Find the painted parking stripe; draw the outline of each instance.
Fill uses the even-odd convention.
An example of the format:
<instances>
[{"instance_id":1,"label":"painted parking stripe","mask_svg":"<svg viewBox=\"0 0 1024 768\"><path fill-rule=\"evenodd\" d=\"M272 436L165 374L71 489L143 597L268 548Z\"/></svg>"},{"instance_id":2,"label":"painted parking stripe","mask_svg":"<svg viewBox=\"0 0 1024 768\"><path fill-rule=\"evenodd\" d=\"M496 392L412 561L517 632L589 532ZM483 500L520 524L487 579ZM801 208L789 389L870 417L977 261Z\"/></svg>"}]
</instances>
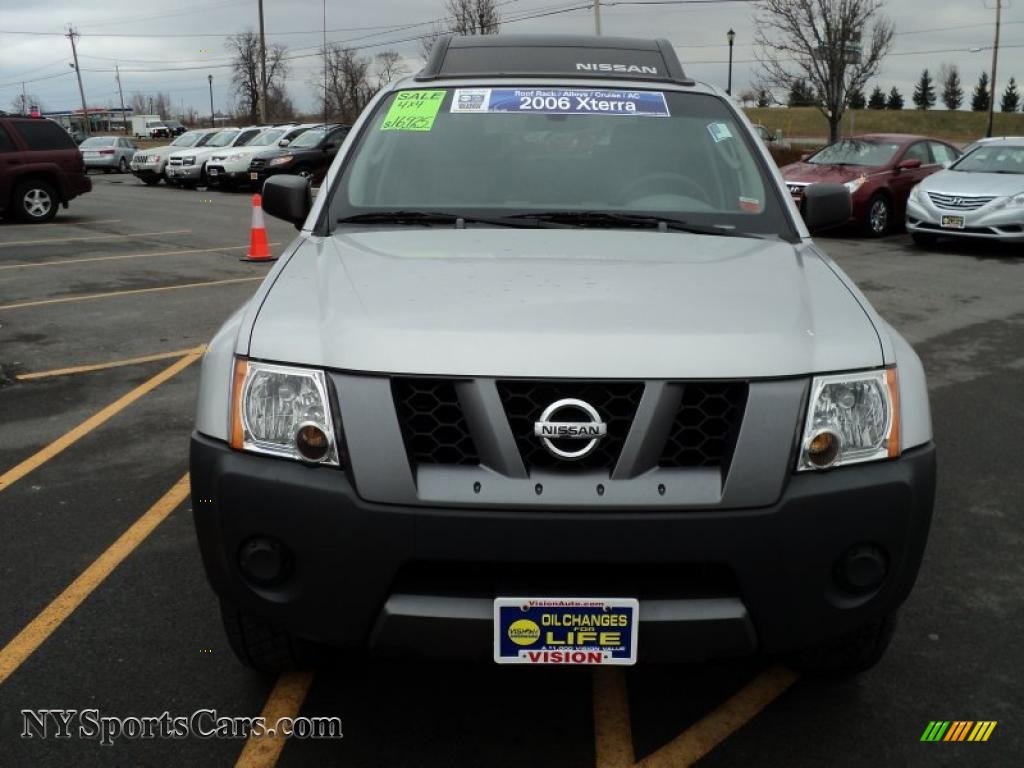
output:
<instances>
[{"instance_id":1,"label":"painted parking stripe","mask_svg":"<svg viewBox=\"0 0 1024 768\"><path fill-rule=\"evenodd\" d=\"M117 223L124 221L119 219L95 220L88 219L80 220L67 220L62 217L50 222L50 228L63 227L76 227L84 225L93 225ZM37 230L39 225L35 223L6 223L3 229L30 229Z\"/></svg>"},{"instance_id":2,"label":"painted parking stripe","mask_svg":"<svg viewBox=\"0 0 1024 768\"><path fill-rule=\"evenodd\" d=\"M98 412L36 453L0 475L0 492L56 456L143 396L171 378L200 358L202 354L198 351L188 354L148 380Z\"/></svg>"},{"instance_id":3,"label":"painted parking stripe","mask_svg":"<svg viewBox=\"0 0 1024 768\"><path fill-rule=\"evenodd\" d=\"M10 677L88 597L152 532L164 520L189 496L189 478L187 473L91 564L56 598L45 608L0 651L0 686Z\"/></svg>"},{"instance_id":4,"label":"painted parking stripe","mask_svg":"<svg viewBox=\"0 0 1024 768\"><path fill-rule=\"evenodd\" d=\"M0 311L4 311L55 304L103 299L116 297L195 288L209 287L263 280L263 275L254 277L235 278L204 282L167 286L90 294L75 296L35 300L5 305L0 305Z\"/></svg>"},{"instance_id":5,"label":"painted parking stripe","mask_svg":"<svg viewBox=\"0 0 1024 768\"><path fill-rule=\"evenodd\" d=\"M265 705L261 715L269 727L274 727L281 718L296 718L307 696L313 681L313 674L309 672L297 672L280 675ZM251 736L246 743L236 763L234 768L271 768L276 765L288 739L279 734L274 736L255 737Z\"/></svg>"},{"instance_id":6,"label":"painted parking stripe","mask_svg":"<svg viewBox=\"0 0 1024 768\"><path fill-rule=\"evenodd\" d=\"M141 253L53 260L38 262L28 262L5 265L0 265L0 271L18 269L41 267L70 265L86 263L132 259L161 256L165 257L174 256L216 253L222 251L234 251L248 248L248 245L214 247L210 248L147 252ZM271 242L270 246L279 246L281 242Z\"/></svg>"},{"instance_id":7,"label":"painted parking stripe","mask_svg":"<svg viewBox=\"0 0 1024 768\"><path fill-rule=\"evenodd\" d=\"M15 378L20 381L27 381L75 374L128 366L181 357L188 354L197 353L201 354L205 349L204 345L192 348L112 361L104 363L88 364L63 368L17 375Z\"/></svg>"},{"instance_id":8,"label":"painted parking stripe","mask_svg":"<svg viewBox=\"0 0 1024 768\"><path fill-rule=\"evenodd\" d=\"M82 237L75 237L4 242L0 241L0 247L20 246L29 245L106 240L182 234L191 234L191 230L176 230L170 231L124 234L98 235Z\"/></svg>"}]
</instances>

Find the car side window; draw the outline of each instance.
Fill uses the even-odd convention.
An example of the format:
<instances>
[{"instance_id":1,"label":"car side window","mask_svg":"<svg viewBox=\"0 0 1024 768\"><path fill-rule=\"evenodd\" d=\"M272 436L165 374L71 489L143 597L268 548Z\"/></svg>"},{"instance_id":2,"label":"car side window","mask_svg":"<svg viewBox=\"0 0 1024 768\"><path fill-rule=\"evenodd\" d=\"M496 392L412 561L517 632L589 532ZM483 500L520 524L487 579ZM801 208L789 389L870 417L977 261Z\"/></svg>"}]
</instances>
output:
<instances>
[{"instance_id":1,"label":"car side window","mask_svg":"<svg viewBox=\"0 0 1024 768\"><path fill-rule=\"evenodd\" d=\"M922 165L928 165L932 163L931 156L926 142L919 142L912 145L908 149L904 155L903 160L920 160Z\"/></svg>"},{"instance_id":2,"label":"car side window","mask_svg":"<svg viewBox=\"0 0 1024 768\"><path fill-rule=\"evenodd\" d=\"M4 127L0 125L0 152L12 152L17 150L11 138Z\"/></svg>"},{"instance_id":3,"label":"car side window","mask_svg":"<svg viewBox=\"0 0 1024 768\"><path fill-rule=\"evenodd\" d=\"M46 120L28 120L15 122L14 128L26 142L30 150L43 150L74 149L76 146L70 136L56 124Z\"/></svg>"},{"instance_id":4,"label":"car side window","mask_svg":"<svg viewBox=\"0 0 1024 768\"><path fill-rule=\"evenodd\" d=\"M931 150L936 163L943 164L951 163L957 160L959 155L953 148L947 145L936 142L931 142Z\"/></svg>"}]
</instances>

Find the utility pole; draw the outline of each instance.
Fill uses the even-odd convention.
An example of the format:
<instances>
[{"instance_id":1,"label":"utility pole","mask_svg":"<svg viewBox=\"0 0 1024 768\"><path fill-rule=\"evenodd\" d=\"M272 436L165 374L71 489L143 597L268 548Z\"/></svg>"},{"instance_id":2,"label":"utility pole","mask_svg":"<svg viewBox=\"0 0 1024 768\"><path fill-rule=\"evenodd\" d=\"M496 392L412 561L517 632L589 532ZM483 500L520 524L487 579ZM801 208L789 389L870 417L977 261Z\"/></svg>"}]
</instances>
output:
<instances>
[{"instance_id":1,"label":"utility pole","mask_svg":"<svg viewBox=\"0 0 1024 768\"><path fill-rule=\"evenodd\" d=\"M1000 38L1002 0L996 0L996 15L995 38L993 50L992 76L991 80L989 105L988 124L986 136L990 138L993 134L994 118L994 110L997 91L996 90L996 81L998 57Z\"/></svg>"},{"instance_id":2,"label":"utility pole","mask_svg":"<svg viewBox=\"0 0 1024 768\"><path fill-rule=\"evenodd\" d=\"M210 99L211 119L211 128L215 128L215 120L214 103L212 87L213 76L209 73L208 78Z\"/></svg>"},{"instance_id":3,"label":"utility pole","mask_svg":"<svg viewBox=\"0 0 1024 768\"><path fill-rule=\"evenodd\" d=\"M90 132L89 117L77 56L77 52L75 44L75 40L77 34L69 23L67 36L70 40L72 49L74 62L73 67L76 73L80 94L83 113L83 132L85 136L89 136Z\"/></svg>"},{"instance_id":4,"label":"utility pole","mask_svg":"<svg viewBox=\"0 0 1024 768\"><path fill-rule=\"evenodd\" d=\"M127 136L129 132L123 96L123 92L119 74L119 65L115 63L116 80L118 85L123 125L123 130Z\"/></svg>"},{"instance_id":5,"label":"utility pole","mask_svg":"<svg viewBox=\"0 0 1024 768\"><path fill-rule=\"evenodd\" d=\"M595 30L595 34L599 36L602 34L601 23L601 4L600 0L594 0L594 12Z\"/></svg>"},{"instance_id":6,"label":"utility pole","mask_svg":"<svg viewBox=\"0 0 1024 768\"><path fill-rule=\"evenodd\" d=\"M22 94L21 98L22 102L22 106L21 113L23 116L28 114L27 107L27 98L25 88L25 84L26 83L22 82Z\"/></svg>"},{"instance_id":7,"label":"utility pole","mask_svg":"<svg viewBox=\"0 0 1024 768\"><path fill-rule=\"evenodd\" d=\"M261 80L260 101L260 122L265 125L267 122L267 87L266 64L266 52L264 26L263 5L263 0L258 0L259 16L260 42L260 61L261 71L260 76Z\"/></svg>"},{"instance_id":8,"label":"utility pole","mask_svg":"<svg viewBox=\"0 0 1024 768\"><path fill-rule=\"evenodd\" d=\"M324 67L324 110L323 119L325 130L328 122L328 57L327 44L326 21L326 0L323 0L323 45Z\"/></svg>"}]
</instances>

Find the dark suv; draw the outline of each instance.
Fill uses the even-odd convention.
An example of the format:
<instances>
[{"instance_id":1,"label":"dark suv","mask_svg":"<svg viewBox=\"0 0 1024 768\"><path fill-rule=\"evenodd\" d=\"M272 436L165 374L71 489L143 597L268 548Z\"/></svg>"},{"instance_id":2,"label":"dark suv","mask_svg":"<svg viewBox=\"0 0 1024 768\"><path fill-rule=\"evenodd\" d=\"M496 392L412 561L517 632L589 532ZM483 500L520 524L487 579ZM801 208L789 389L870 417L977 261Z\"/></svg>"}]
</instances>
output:
<instances>
[{"instance_id":1,"label":"dark suv","mask_svg":"<svg viewBox=\"0 0 1024 768\"><path fill-rule=\"evenodd\" d=\"M69 134L53 121L36 118L0 117L0 212L14 216L24 222L45 222L54 218L59 203L66 207L71 199L92 189L91 181L87 176L82 156Z\"/></svg>"},{"instance_id":2,"label":"dark suv","mask_svg":"<svg viewBox=\"0 0 1024 768\"><path fill-rule=\"evenodd\" d=\"M255 179L260 186L267 177L277 174L292 174L306 178L315 183L324 177L345 138L350 130L350 126L329 124L311 128L296 138L285 148L274 148L255 154L250 164L250 174L256 173Z\"/></svg>"}]
</instances>

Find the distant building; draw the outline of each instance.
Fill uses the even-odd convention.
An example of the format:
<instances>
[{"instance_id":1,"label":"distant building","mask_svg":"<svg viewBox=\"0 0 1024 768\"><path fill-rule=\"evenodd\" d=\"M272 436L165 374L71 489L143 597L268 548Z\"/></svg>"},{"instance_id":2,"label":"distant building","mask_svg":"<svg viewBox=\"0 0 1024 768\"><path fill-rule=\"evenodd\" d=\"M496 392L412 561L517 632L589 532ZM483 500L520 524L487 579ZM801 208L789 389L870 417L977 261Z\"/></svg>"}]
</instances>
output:
<instances>
[{"instance_id":1,"label":"distant building","mask_svg":"<svg viewBox=\"0 0 1024 768\"><path fill-rule=\"evenodd\" d=\"M118 107L89 107L88 112L89 128L90 132L119 132L124 130L125 122L130 126L131 120L134 113L132 107L126 107L123 111ZM81 108L72 110L48 111L42 113L42 116L56 121L67 130L83 130L84 124Z\"/></svg>"}]
</instances>

